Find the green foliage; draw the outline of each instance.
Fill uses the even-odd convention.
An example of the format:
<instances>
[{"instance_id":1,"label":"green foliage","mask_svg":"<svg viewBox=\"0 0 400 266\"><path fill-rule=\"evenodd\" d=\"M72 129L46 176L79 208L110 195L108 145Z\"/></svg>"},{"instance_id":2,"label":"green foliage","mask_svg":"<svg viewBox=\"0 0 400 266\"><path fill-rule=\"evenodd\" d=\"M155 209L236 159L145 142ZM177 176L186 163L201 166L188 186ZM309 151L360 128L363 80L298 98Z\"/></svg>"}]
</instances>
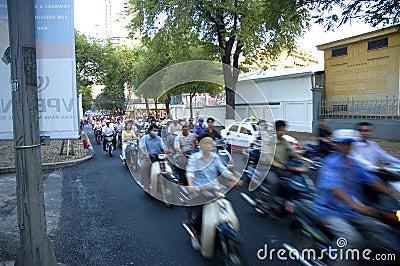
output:
<instances>
[{"instance_id":1,"label":"green foliage","mask_svg":"<svg viewBox=\"0 0 400 266\"><path fill-rule=\"evenodd\" d=\"M184 30L172 29L163 29L152 36L145 36L142 41L143 45L140 49L139 56L136 61L133 68L134 78L134 85L138 92L145 98L158 98L160 103L166 100L171 96L189 92L188 86L176 86L173 82L179 78L172 75L178 74L187 73L188 69L184 67L173 73L172 74L170 66L176 66L177 63L193 60L216 60L217 56L217 46L199 40L196 36L189 32ZM199 69L190 69L198 73ZM208 85L203 88L207 89Z\"/></svg>"},{"instance_id":2,"label":"green foliage","mask_svg":"<svg viewBox=\"0 0 400 266\"><path fill-rule=\"evenodd\" d=\"M310 4L310 9L314 10L313 18L315 19L317 23L324 25L326 30L334 30L335 28L354 20L358 20L368 24L374 27L381 25L383 26L394 25L398 24L400 21L400 2L397 0L367 0L369 1L361 0L314 0L302 2Z\"/></svg>"},{"instance_id":3,"label":"green foliage","mask_svg":"<svg viewBox=\"0 0 400 266\"><path fill-rule=\"evenodd\" d=\"M121 45L117 46L113 45L110 40L102 40L86 36L75 30L76 46L76 57L77 79L78 89L83 92L83 105L84 109L89 108L107 109L124 108L124 86L132 87L134 83L134 77L133 66L137 57L140 52L139 48L133 47L133 48ZM105 87L95 102L91 101L92 94L86 93L87 88L96 84L100 84L105 86Z\"/></svg>"},{"instance_id":4,"label":"green foliage","mask_svg":"<svg viewBox=\"0 0 400 266\"><path fill-rule=\"evenodd\" d=\"M103 44L101 40L91 37L89 37L76 31L75 32L75 45L77 81L78 88L90 86L94 84L100 84L103 82L103 78L105 74L104 63L106 59L103 49Z\"/></svg>"},{"instance_id":5,"label":"green foliage","mask_svg":"<svg viewBox=\"0 0 400 266\"><path fill-rule=\"evenodd\" d=\"M168 30L167 33L179 31L185 29L204 42L218 47L218 56L222 62L235 68L239 68L239 55L244 56L261 47L266 47L272 56L285 49L290 49L294 44L297 37L308 27L309 13L306 5L298 5L298 1L288 0L217 0L213 1L203 0L168 1L130 0L130 10L134 15L130 25L132 33L140 30L145 37L150 38L163 30ZM234 110L234 92L236 85L238 73L229 68L224 68L225 85L234 90L227 90L227 103L231 108L226 109ZM233 113L227 113L227 118L234 118Z\"/></svg>"},{"instance_id":6,"label":"green foliage","mask_svg":"<svg viewBox=\"0 0 400 266\"><path fill-rule=\"evenodd\" d=\"M92 99L92 88L88 86L88 87L79 86L78 89L78 91L82 93L82 99L86 99L84 100L82 100L82 106L84 110L87 110L92 109L92 102L87 100L88 99Z\"/></svg>"}]
</instances>

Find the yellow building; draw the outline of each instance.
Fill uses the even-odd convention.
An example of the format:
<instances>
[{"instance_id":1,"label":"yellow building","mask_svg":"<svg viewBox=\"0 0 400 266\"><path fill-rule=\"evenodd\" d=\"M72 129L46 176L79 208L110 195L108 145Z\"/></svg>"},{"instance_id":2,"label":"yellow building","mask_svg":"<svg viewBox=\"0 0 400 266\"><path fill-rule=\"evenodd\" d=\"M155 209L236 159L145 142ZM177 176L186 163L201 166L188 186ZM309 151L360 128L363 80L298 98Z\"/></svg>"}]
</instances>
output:
<instances>
[{"instance_id":1,"label":"yellow building","mask_svg":"<svg viewBox=\"0 0 400 266\"><path fill-rule=\"evenodd\" d=\"M400 70L400 25L394 26L355 36L317 46L318 49L324 51L324 66L326 77L326 82L325 99L331 101L342 101L348 99L367 101L374 100L394 99L399 100L400 78L399 79Z\"/></svg>"}]
</instances>

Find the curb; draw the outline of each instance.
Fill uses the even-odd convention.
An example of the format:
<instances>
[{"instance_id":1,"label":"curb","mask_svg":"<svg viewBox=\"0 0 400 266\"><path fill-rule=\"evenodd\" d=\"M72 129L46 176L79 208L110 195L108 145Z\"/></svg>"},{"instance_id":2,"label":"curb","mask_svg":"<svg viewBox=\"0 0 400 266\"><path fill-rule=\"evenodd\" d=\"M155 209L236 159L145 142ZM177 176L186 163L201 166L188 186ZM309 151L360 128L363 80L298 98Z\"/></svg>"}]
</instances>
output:
<instances>
[{"instance_id":1,"label":"curb","mask_svg":"<svg viewBox=\"0 0 400 266\"><path fill-rule=\"evenodd\" d=\"M91 159L95 156L94 150L89 138L85 132L84 131L81 135L81 139L86 138L88 142L90 145L88 149L88 154L84 157L78 159L67 161L56 162L46 163L42 163L42 170L48 170L68 167L80 164L90 160ZM15 167L0 167L0 174L5 174L12 173L16 172L16 171ZM1 263L0 266L2 266Z\"/></svg>"}]
</instances>

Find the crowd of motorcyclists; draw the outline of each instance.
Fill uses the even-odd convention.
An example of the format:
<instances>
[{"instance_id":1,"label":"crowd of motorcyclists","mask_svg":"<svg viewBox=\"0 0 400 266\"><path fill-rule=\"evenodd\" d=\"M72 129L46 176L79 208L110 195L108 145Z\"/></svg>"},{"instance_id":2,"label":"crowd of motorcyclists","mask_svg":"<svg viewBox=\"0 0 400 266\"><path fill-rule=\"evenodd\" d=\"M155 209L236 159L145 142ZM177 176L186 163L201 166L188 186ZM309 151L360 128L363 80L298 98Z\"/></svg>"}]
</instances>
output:
<instances>
[{"instance_id":1,"label":"crowd of motorcyclists","mask_svg":"<svg viewBox=\"0 0 400 266\"><path fill-rule=\"evenodd\" d=\"M400 164L400 160L388 154L375 142L371 140L373 125L367 122L358 123L354 129L338 129L332 132L329 128L327 119L320 120L317 138L319 155L324 158L315 181L317 189L313 203L315 214L319 216L328 230L337 238L346 238L348 242L347 248L361 248L365 246L365 237L371 238L373 242L400 254L399 235L392 232L388 225L376 219L377 210L366 204L379 202L378 194L381 193L390 198L398 199L397 192L388 187L387 183L392 177L384 168L383 163ZM177 153L177 172L180 185L189 186L193 191L204 189L204 185L222 173L231 179L237 181L237 177L218 161L213 164L204 165L212 154L216 139L222 139L220 132L214 128L214 119L199 117L195 125L193 118L166 120L161 123L154 118L126 120L122 117L96 117L92 122L94 135L101 128L103 137L110 134L114 136L113 144L116 149L119 136L122 145L121 158L125 162L125 140L134 138L138 139L140 167L141 177L149 175L151 165L159 153ZM310 161L297 152L282 136L286 133L287 122L280 120L276 121L272 130L266 120L258 120L259 130L250 144L253 157L257 157L256 163L261 169L254 178L266 183L272 196L283 191L286 197L290 198L290 190L282 179L289 180L292 174L289 170L294 159L308 165ZM193 213L197 230L201 209L196 208ZM200 244L195 234L191 242L194 248L199 249ZM149 184L145 184L144 189L149 190ZM347 263L341 260L341 264Z\"/></svg>"}]
</instances>

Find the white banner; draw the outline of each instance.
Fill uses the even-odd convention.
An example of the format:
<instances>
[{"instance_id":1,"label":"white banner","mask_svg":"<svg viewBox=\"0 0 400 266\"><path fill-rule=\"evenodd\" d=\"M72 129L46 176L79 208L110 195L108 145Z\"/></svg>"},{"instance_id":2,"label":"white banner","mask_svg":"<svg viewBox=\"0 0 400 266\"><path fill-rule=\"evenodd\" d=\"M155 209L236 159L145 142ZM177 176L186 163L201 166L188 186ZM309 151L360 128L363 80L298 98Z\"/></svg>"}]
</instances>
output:
<instances>
[{"instance_id":1,"label":"white banner","mask_svg":"<svg viewBox=\"0 0 400 266\"><path fill-rule=\"evenodd\" d=\"M75 44L74 37L73 0L35 0L35 25L38 85L38 96L39 100L38 104L39 114L40 134L49 136L53 139L74 139L78 138L79 131L78 100L76 88ZM0 139L13 139L11 86L10 83L10 67L4 61L0 61L0 122L2 126L0 128ZM3 57L9 45L8 40L7 0L0 0L0 57Z\"/></svg>"}]
</instances>

